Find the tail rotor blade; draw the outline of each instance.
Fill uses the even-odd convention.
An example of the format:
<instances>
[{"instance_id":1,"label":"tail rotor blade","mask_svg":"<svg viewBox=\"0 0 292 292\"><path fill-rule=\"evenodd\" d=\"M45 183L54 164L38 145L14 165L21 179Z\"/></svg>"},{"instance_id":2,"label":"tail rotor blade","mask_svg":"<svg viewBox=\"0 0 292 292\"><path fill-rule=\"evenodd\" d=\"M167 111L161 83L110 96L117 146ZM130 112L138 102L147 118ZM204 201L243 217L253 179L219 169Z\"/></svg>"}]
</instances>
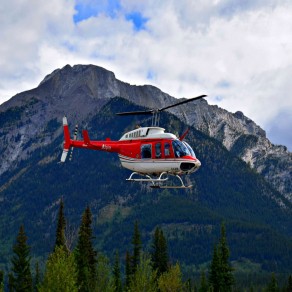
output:
<instances>
[{"instance_id":1,"label":"tail rotor blade","mask_svg":"<svg viewBox=\"0 0 292 292\"><path fill-rule=\"evenodd\" d=\"M60 162L64 163L68 154L68 150L66 149L64 149L62 153L61 159Z\"/></svg>"},{"instance_id":2,"label":"tail rotor blade","mask_svg":"<svg viewBox=\"0 0 292 292\"><path fill-rule=\"evenodd\" d=\"M76 124L74 132L73 139L75 142L77 139L78 129L78 125ZM72 161L74 147L71 147L71 152L69 157L69 161Z\"/></svg>"}]
</instances>

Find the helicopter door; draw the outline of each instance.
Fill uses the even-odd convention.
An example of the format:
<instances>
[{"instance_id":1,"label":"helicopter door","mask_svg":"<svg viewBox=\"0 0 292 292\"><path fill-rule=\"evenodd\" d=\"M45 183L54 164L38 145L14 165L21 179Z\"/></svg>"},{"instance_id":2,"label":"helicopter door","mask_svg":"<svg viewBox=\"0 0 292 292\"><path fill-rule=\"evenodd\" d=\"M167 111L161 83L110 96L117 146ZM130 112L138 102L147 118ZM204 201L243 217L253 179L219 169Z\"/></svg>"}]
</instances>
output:
<instances>
[{"instance_id":1,"label":"helicopter door","mask_svg":"<svg viewBox=\"0 0 292 292\"><path fill-rule=\"evenodd\" d=\"M151 158L152 156L152 151L151 146L153 145L149 144L142 144L141 149L141 158L144 159Z\"/></svg>"},{"instance_id":2,"label":"helicopter door","mask_svg":"<svg viewBox=\"0 0 292 292\"><path fill-rule=\"evenodd\" d=\"M161 158L161 153L162 155L161 150L161 143L159 142L155 144L155 158Z\"/></svg>"}]
</instances>

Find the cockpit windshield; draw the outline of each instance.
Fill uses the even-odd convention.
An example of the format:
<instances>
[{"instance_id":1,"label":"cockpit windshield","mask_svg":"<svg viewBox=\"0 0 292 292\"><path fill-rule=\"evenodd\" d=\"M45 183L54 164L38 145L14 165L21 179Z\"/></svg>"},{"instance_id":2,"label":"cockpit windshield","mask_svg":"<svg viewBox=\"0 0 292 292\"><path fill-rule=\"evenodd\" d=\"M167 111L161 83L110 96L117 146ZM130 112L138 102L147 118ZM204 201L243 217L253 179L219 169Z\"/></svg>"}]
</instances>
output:
<instances>
[{"instance_id":1,"label":"cockpit windshield","mask_svg":"<svg viewBox=\"0 0 292 292\"><path fill-rule=\"evenodd\" d=\"M195 153L191 147L187 142L183 141L183 143L188 149L191 154L192 157L196 157Z\"/></svg>"},{"instance_id":2,"label":"cockpit windshield","mask_svg":"<svg viewBox=\"0 0 292 292\"><path fill-rule=\"evenodd\" d=\"M191 152L190 152L188 147L182 142L179 140L173 140L172 143L175 156L176 157L188 156L192 156Z\"/></svg>"}]
</instances>

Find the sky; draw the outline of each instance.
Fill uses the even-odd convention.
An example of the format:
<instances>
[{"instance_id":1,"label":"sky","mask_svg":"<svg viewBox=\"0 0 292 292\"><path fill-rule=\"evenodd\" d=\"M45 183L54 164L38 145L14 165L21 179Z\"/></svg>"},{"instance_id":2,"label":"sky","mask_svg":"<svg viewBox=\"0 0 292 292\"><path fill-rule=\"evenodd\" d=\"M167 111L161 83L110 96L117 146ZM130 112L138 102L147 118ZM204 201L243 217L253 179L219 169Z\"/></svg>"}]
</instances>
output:
<instances>
[{"instance_id":1,"label":"sky","mask_svg":"<svg viewBox=\"0 0 292 292\"><path fill-rule=\"evenodd\" d=\"M272 143L284 145L292 149L292 1L288 0L153 0L31 0L0 0L0 39L0 104L9 99L17 93L37 87L44 77L57 68L61 68L68 64L95 64L114 72L118 79L136 85L150 84L177 98L188 98L207 93L209 104L215 104L231 112L241 111L264 129Z\"/></svg>"}]
</instances>

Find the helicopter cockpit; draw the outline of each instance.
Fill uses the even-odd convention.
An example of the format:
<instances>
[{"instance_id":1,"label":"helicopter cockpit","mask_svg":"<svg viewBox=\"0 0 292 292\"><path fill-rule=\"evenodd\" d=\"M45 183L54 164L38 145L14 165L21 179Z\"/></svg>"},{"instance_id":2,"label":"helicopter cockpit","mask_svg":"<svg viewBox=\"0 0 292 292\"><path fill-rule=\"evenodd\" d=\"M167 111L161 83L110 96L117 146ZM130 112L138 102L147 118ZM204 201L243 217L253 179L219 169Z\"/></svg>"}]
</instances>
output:
<instances>
[{"instance_id":1,"label":"helicopter cockpit","mask_svg":"<svg viewBox=\"0 0 292 292\"><path fill-rule=\"evenodd\" d=\"M195 158L196 158L195 154L193 150L189 144L187 142L183 141L183 142L177 139L172 141L173 150L174 150L175 157L179 158L180 157L187 156L191 156Z\"/></svg>"}]
</instances>

